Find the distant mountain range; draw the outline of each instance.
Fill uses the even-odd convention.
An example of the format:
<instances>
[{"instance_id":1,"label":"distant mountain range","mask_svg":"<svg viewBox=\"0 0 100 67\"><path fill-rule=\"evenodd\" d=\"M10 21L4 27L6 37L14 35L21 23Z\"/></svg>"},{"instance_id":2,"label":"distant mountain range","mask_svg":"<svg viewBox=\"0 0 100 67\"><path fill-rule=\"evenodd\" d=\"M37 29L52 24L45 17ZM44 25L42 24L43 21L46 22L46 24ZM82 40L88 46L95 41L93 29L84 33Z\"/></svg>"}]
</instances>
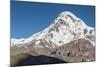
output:
<instances>
[{"instance_id":1,"label":"distant mountain range","mask_svg":"<svg viewBox=\"0 0 100 67\"><path fill-rule=\"evenodd\" d=\"M39 33L34 34L28 38L14 39L13 37L11 40L11 56L13 56L13 57L22 53L30 54L31 55L36 56L43 55L57 58L63 60L67 62L73 62L90 61L94 61L95 59L95 28L92 27L85 24L86 23L72 13L68 11L63 11L65 12L60 13L58 17L53 21L51 25L46 28L42 31L38 32ZM14 58L11 57L11 59L14 59ZM11 60L13 61L15 60Z\"/></svg>"}]
</instances>

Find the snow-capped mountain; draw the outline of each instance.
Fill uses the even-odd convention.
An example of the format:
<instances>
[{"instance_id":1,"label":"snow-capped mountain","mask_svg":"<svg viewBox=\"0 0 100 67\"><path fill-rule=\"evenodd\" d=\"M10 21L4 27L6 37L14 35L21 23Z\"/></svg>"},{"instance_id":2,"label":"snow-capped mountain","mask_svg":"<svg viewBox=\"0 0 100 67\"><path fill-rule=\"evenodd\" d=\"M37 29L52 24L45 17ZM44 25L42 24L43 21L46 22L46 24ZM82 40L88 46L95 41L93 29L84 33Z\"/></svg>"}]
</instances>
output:
<instances>
[{"instance_id":1,"label":"snow-capped mountain","mask_svg":"<svg viewBox=\"0 0 100 67\"><path fill-rule=\"evenodd\" d=\"M94 41L95 43L95 30L94 28L87 25L86 25L84 21L83 21L72 13L68 11L63 11L65 12L60 13L58 17L53 21L51 25L46 28L42 31L38 32L39 33L34 34L28 38L17 39L13 39L12 37L11 42L11 47L16 46L20 47L21 46L26 45L30 45L32 42L34 45L34 46L43 48L42 47L42 45L45 45L45 47L52 48L58 47L63 45L72 41L77 40L81 38L85 39L89 41L94 45L92 46L95 46Z\"/></svg>"}]
</instances>

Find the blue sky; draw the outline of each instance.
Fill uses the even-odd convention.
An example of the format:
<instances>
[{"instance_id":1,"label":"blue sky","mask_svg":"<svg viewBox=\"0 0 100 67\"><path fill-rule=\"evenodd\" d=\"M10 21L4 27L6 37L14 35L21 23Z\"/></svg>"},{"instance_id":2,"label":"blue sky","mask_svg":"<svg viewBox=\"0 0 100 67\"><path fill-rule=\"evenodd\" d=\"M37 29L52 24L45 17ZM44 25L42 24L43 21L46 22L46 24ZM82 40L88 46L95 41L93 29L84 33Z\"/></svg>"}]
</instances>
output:
<instances>
[{"instance_id":1,"label":"blue sky","mask_svg":"<svg viewBox=\"0 0 100 67\"><path fill-rule=\"evenodd\" d=\"M77 16L81 18L86 24L90 26L95 27L95 8L94 6L90 6L86 5L85 6L81 5L77 5L65 4L53 4L47 3L31 2L16 1L12 1L11 4L11 38L25 38L31 36L31 35L40 31L49 26L52 22L59 14L60 13L63 11L69 11L73 13Z\"/></svg>"}]
</instances>

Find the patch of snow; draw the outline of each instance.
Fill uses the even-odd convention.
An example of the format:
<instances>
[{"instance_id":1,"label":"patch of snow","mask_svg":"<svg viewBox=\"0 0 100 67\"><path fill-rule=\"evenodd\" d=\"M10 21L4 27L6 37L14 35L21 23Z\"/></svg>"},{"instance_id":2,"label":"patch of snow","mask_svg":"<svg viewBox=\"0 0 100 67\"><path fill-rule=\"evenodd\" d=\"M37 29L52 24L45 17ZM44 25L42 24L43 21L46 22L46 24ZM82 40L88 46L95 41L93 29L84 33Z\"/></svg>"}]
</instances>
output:
<instances>
[{"instance_id":1,"label":"patch of snow","mask_svg":"<svg viewBox=\"0 0 100 67\"><path fill-rule=\"evenodd\" d=\"M41 42L39 41L38 41L34 44L39 44Z\"/></svg>"}]
</instances>

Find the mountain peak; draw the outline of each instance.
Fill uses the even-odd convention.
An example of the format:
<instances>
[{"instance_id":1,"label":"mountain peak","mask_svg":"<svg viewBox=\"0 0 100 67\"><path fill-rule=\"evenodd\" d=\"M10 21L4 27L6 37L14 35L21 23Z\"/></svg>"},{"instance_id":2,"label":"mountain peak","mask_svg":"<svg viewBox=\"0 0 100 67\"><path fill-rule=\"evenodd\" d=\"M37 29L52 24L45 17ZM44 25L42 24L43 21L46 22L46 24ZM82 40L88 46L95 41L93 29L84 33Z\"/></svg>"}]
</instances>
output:
<instances>
[{"instance_id":1,"label":"mountain peak","mask_svg":"<svg viewBox=\"0 0 100 67\"><path fill-rule=\"evenodd\" d=\"M87 32L86 31L86 30L89 31L94 28L87 26L84 21L83 21L75 15L72 13L68 11L63 11L65 12L61 12L56 19L55 19L51 25L44 29L44 30L32 35L32 36L26 39L23 40L25 41L22 40L18 42L18 39L17 41L15 40L11 40L14 45L19 44L25 44L30 42L35 41L35 43L39 45L42 44L46 45L46 47L51 47L49 46L53 47L62 46L62 45L70 42L74 40L79 40L77 39L83 38L88 40L92 42L94 42L94 30L92 30L92 33L90 34ZM89 37L92 36L92 39L90 39L87 37L89 34ZM84 33L85 31L86 33Z\"/></svg>"},{"instance_id":2,"label":"mountain peak","mask_svg":"<svg viewBox=\"0 0 100 67\"><path fill-rule=\"evenodd\" d=\"M58 22L60 20L64 22L65 21L66 21L65 25L66 23L72 25L77 25L82 27L86 27L87 25L83 22L85 21L83 21L75 15L72 13L68 11L63 11L65 12L61 12L58 17L55 21L56 22ZM62 23L62 22L61 21L61 23Z\"/></svg>"},{"instance_id":3,"label":"mountain peak","mask_svg":"<svg viewBox=\"0 0 100 67\"><path fill-rule=\"evenodd\" d=\"M77 17L71 12L67 11L64 11L60 13L59 16L64 17L68 16L69 15L75 18Z\"/></svg>"}]
</instances>

